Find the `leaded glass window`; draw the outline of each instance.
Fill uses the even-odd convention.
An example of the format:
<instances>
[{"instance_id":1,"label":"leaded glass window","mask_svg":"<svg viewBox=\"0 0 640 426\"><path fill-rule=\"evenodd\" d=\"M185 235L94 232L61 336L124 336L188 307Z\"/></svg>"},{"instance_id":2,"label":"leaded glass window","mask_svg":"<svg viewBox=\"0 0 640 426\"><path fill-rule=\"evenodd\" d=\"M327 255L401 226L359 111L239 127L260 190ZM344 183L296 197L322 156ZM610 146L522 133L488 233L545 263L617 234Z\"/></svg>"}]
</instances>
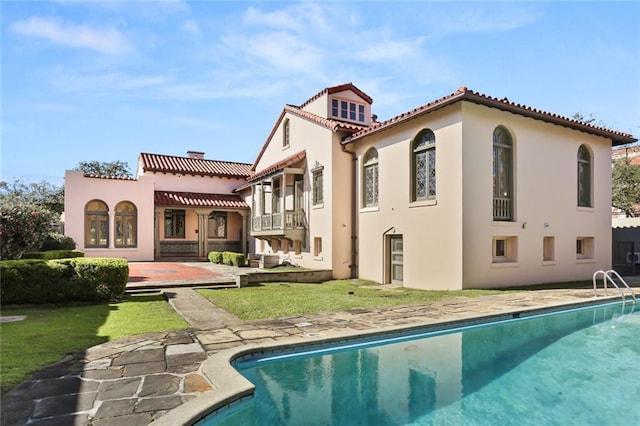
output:
<instances>
[{"instance_id":1,"label":"leaded glass window","mask_svg":"<svg viewBox=\"0 0 640 426\"><path fill-rule=\"evenodd\" d=\"M497 127L494 131L493 136L493 212L494 220L507 221L513 220L513 167L512 148L513 144L511 136L505 128L501 127Z\"/></svg>"},{"instance_id":2,"label":"leaded glass window","mask_svg":"<svg viewBox=\"0 0 640 426\"><path fill-rule=\"evenodd\" d=\"M378 194L379 190L378 183L378 153L375 148L371 148L366 153L363 159L363 182L364 186L363 189L364 199L363 201L364 207L373 207L378 205Z\"/></svg>"},{"instance_id":3,"label":"leaded glass window","mask_svg":"<svg viewBox=\"0 0 640 426\"><path fill-rule=\"evenodd\" d=\"M318 169L313 171L312 172L312 204L315 205L323 204L323 169Z\"/></svg>"},{"instance_id":4,"label":"leaded glass window","mask_svg":"<svg viewBox=\"0 0 640 426\"><path fill-rule=\"evenodd\" d=\"M179 210L165 209L165 238L185 238L185 210Z\"/></svg>"},{"instance_id":5,"label":"leaded glass window","mask_svg":"<svg viewBox=\"0 0 640 426\"><path fill-rule=\"evenodd\" d=\"M227 212L210 212L208 220L208 238L227 238Z\"/></svg>"},{"instance_id":6,"label":"leaded glass window","mask_svg":"<svg viewBox=\"0 0 640 426\"><path fill-rule=\"evenodd\" d=\"M436 195L436 158L435 135L430 129L424 129L415 137L412 146L412 178L413 182L412 195L412 201L435 199Z\"/></svg>"},{"instance_id":7,"label":"leaded glass window","mask_svg":"<svg viewBox=\"0 0 640 426\"><path fill-rule=\"evenodd\" d=\"M591 155L589 150L585 145L581 145L578 150L577 163L577 181L578 185L577 190L578 206L585 207L592 207L591 192L592 183L591 176Z\"/></svg>"},{"instance_id":8,"label":"leaded glass window","mask_svg":"<svg viewBox=\"0 0 640 426\"><path fill-rule=\"evenodd\" d=\"M85 206L85 247L98 248L105 248L109 246L109 242L108 238L109 234L109 216L107 204L100 200L92 200Z\"/></svg>"},{"instance_id":9,"label":"leaded glass window","mask_svg":"<svg viewBox=\"0 0 640 426\"><path fill-rule=\"evenodd\" d=\"M137 210L134 204L124 200L116 205L115 214L115 247L137 247Z\"/></svg>"}]
</instances>

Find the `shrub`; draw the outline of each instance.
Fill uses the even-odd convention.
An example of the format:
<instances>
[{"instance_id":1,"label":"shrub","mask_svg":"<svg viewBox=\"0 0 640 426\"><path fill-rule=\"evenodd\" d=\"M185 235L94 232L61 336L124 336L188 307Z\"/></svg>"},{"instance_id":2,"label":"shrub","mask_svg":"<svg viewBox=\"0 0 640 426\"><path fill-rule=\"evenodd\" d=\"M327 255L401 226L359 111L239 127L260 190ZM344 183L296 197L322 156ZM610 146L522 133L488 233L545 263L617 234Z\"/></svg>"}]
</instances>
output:
<instances>
[{"instance_id":1,"label":"shrub","mask_svg":"<svg viewBox=\"0 0 640 426\"><path fill-rule=\"evenodd\" d=\"M84 253L80 251L70 250L48 250L50 251L32 252L27 252L22 254L22 259L36 259L49 260L71 258L84 257Z\"/></svg>"},{"instance_id":2,"label":"shrub","mask_svg":"<svg viewBox=\"0 0 640 426\"><path fill-rule=\"evenodd\" d=\"M240 253L230 252L226 251L222 253L223 263L227 265L230 265L238 267L246 265L246 259L244 255Z\"/></svg>"},{"instance_id":3,"label":"shrub","mask_svg":"<svg viewBox=\"0 0 640 426\"><path fill-rule=\"evenodd\" d=\"M34 251L39 249L44 241L48 232L53 216L51 212L39 206L31 205L4 205L0 207L0 257L3 259L20 259L24 251Z\"/></svg>"},{"instance_id":4,"label":"shrub","mask_svg":"<svg viewBox=\"0 0 640 426\"><path fill-rule=\"evenodd\" d=\"M223 254L224 253L220 252L213 251L208 253L208 257L209 261L213 263L220 264L223 262Z\"/></svg>"},{"instance_id":5,"label":"shrub","mask_svg":"<svg viewBox=\"0 0 640 426\"><path fill-rule=\"evenodd\" d=\"M41 251L62 250L74 250L76 247L76 242L70 237L63 235L59 233L49 233L46 238L40 249Z\"/></svg>"},{"instance_id":6,"label":"shrub","mask_svg":"<svg viewBox=\"0 0 640 426\"><path fill-rule=\"evenodd\" d=\"M116 299L123 296L128 278L128 262L124 259L78 258L54 260L17 260L0 262L0 274L2 278L2 285L0 289L0 303L4 304L43 303L54 303L72 301L106 301Z\"/></svg>"}]
</instances>

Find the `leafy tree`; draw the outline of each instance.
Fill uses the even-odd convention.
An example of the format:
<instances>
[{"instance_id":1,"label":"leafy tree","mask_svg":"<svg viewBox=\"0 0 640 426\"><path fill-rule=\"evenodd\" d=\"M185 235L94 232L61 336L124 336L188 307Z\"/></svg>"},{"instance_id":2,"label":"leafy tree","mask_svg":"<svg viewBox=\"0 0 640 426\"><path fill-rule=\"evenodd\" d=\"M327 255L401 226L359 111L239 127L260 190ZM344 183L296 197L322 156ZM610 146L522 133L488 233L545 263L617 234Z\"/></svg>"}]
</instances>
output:
<instances>
[{"instance_id":1,"label":"leafy tree","mask_svg":"<svg viewBox=\"0 0 640 426\"><path fill-rule=\"evenodd\" d=\"M612 205L621 210L629 217L635 217L640 215L640 165L631 164L627 159L619 159L614 162L612 173Z\"/></svg>"},{"instance_id":2,"label":"leafy tree","mask_svg":"<svg viewBox=\"0 0 640 426\"><path fill-rule=\"evenodd\" d=\"M19 259L25 251L38 251L47 237L51 223L55 216L51 211L38 205L16 204L12 205L3 203L0 207L0 257L3 259Z\"/></svg>"},{"instance_id":3,"label":"leafy tree","mask_svg":"<svg viewBox=\"0 0 640 426\"><path fill-rule=\"evenodd\" d=\"M0 181L0 205L31 205L40 207L50 211L55 214L60 215L64 209L64 192L63 187L54 185L46 181L36 182L28 182L21 179L14 179L12 182Z\"/></svg>"},{"instance_id":4,"label":"leafy tree","mask_svg":"<svg viewBox=\"0 0 640 426\"><path fill-rule=\"evenodd\" d=\"M75 170L80 170L89 175L117 177L133 177L127 162L117 161L110 162L88 161L86 162L80 162L78 166Z\"/></svg>"}]
</instances>

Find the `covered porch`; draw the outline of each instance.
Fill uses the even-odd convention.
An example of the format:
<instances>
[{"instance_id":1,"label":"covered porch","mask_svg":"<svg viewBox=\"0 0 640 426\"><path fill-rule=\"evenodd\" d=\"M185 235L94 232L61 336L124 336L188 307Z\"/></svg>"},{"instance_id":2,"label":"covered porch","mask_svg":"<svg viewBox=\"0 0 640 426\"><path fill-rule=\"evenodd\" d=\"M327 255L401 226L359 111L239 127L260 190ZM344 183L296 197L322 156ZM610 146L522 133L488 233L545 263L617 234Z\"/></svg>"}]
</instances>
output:
<instances>
[{"instance_id":1,"label":"covered porch","mask_svg":"<svg viewBox=\"0 0 640 426\"><path fill-rule=\"evenodd\" d=\"M180 258L205 259L210 251L231 251L248 255L248 220L250 213L249 207L239 196L223 194L210 194L187 192L163 191L155 191L154 198L155 210L154 233L154 258L160 260Z\"/></svg>"}]
</instances>

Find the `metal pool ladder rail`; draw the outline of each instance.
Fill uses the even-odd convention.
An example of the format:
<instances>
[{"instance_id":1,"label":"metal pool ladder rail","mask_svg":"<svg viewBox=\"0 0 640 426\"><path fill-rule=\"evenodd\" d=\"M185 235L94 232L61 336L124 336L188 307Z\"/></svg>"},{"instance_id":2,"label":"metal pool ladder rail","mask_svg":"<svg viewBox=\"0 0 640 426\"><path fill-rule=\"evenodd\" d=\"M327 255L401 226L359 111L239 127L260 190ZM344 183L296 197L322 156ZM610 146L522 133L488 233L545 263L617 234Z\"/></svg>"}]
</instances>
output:
<instances>
[{"instance_id":1,"label":"metal pool ladder rail","mask_svg":"<svg viewBox=\"0 0 640 426\"><path fill-rule=\"evenodd\" d=\"M602 270L597 270L593 275L594 296L597 296L597 280L599 275L602 275L603 283L606 296L607 292L607 281L620 291L623 303L627 300L624 293L624 288L619 286L614 279L615 277L621 282L623 286L627 288L630 292L633 304L637 303L634 291L615 270L610 270L606 271Z\"/></svg>"}]
</instances>

